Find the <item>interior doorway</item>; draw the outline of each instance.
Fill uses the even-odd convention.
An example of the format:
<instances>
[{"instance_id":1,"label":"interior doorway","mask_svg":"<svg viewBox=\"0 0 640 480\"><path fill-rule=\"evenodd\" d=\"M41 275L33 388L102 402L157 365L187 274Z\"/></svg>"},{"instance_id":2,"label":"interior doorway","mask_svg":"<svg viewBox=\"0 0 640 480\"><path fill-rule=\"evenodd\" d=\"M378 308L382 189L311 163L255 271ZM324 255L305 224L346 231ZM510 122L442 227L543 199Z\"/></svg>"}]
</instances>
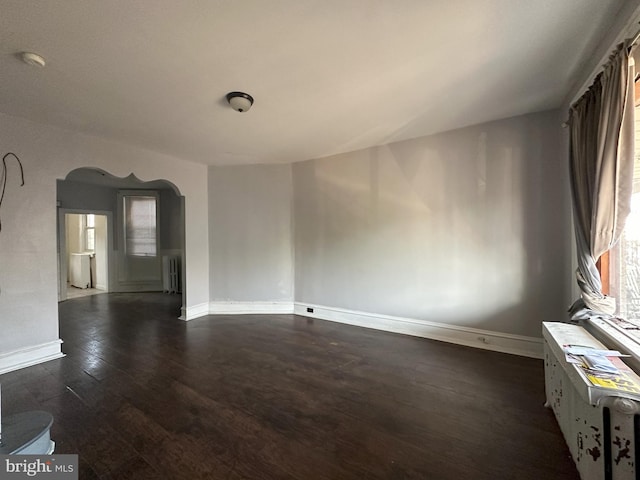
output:
<instances>
[{"instance_id":1,"label":"interior doorway","mask_svg":"<svg viewBox=\"0 0 640 480\"><path fill-rule=\"evenodd\" d=\"M111 216L110 212L69 210L61 208L59 215L59 301L84 296L110 292L110 276L111 250L110 246Z\"/></svg>"},{"instance_id":2,"label":"interior doorway","mask_svg":"<svg viewBox=\"0 0 640 480\"><path fill-rule=\"evenodd\" d=\"M91 255L81 241L67 248L67 238L81 233L67 233L68 225L74 222L89 228L88 215L94 215L92 222L102 215L106 216L106 255L95 254L95 275L91 283L100 292L118 293L163 291L167 293L181 295L183 306L178 316L184 311L186 293L185 250L185 199L175 185L167 180L140 181L133 173L126 177L116 177L103 170L90 167L83 167L70 171L65 178L57 180L59 301L67 300L70 291L82 290L86 294L85 283L80 282L81 288L71 285L69 258L76 254L80 256L87 255L91 261ZM140 201L155 197L155 209L149 209L149 202ZM77 220L73 215L85 215L84 220ZM96 242L100 238L98 232L94 232ZM103 274L104 282L96 276ZM73 232L80 232L80 227L76 227ZM101 257L104 261L100 266Z\"/></svg>"}]
</instances>

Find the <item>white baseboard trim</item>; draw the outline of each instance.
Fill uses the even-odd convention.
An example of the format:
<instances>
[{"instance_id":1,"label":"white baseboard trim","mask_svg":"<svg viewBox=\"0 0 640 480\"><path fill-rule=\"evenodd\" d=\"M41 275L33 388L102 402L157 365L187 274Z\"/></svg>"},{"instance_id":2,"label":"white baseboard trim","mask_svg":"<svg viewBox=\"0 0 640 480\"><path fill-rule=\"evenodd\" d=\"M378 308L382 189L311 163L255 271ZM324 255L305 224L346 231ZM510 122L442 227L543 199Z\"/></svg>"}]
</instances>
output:
<instances>
[{"instance_id":1,"label":"white baseboard trim","mask_svg":"<svg viewBox=\"0 0 640 480\"><path fill-rule=\"evenodd\" d=\"M294 303L294 313L298 315L391 332L405 334L462 345L539 359L543 359L543 342L541 338L504 333L414 319L390 316L317 305L300 303ZM314 312L307 312L308 308L312 308Z\"/></svg>"},{"instance_id":2,"label":"white baseboard trim","mask_svg":"<svg viewBox=\"0 0 640 480\"><path fill-rule=\"evenodd\" d=\"M123 283L123 282L116 284L112 291L118 293L127 293L150 292L163 292L163 285L161 282L157 282L135 282Z\"/></svg>"},{"instance_id":3,"label":"white baseboard trim","mask_svg":"<svg viewBox=\"0 0 640 480\"><path fill-rule=\"evenodd\" d=\"M48 361L64 357L61 348L62 340L59 339L54 341L38 345L23 348L9 352L0 354L0 374L2 374Z\"/></svg>"},{"instance_id":4,"label":"white baseboard trim","mask_svg":"<svg viewBox=\"0 0 640 480\"><path fill-rule=\"evenodd\" d=\"M290 314L294 313L294 306L293 302L210 302L209 307L209 313L212 314Z\"/></svg>"},{"instance_id":5,"label":"white baseboard trim","mask_svg":"<svg viewBox=\"0 0 640 480\"><path fill-rule=\"evenodd\" d=\"M182 308L181 320L187 321L207 315L234 314L294 314L294 306L293 302L227 302L213 301L215 302L204 303L193 306Z\"/></svg>"},{"instance_id":6,"label":"white baseboard trim","mask_svg":"<svg viewBox=\"0 0 640 480\"><path fill-rule=\"evenodd\" d=\"M179 319L186 321L192 320L209 314L209 303L202 303L192 306L182 307L181 310L182 313Z\"/></svg>"}]
</instances>

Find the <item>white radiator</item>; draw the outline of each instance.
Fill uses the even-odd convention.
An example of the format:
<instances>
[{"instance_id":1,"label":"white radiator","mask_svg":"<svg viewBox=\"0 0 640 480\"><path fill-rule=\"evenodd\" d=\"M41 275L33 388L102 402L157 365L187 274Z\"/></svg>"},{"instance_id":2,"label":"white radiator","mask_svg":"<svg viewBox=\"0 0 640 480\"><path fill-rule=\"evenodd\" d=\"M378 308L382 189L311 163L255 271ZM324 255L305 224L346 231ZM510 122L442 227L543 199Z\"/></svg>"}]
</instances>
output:
<instances>
[{"instance_id":1,"label":"white radiator","mask_svg":"<svg viewBox=\"0 0 640 480\"><path fill-rule=\"evenodd\" d=\"M553 411L569 448L582 480L627 480L640 478L640 467L636 467L636 458L640 458L640 379L630 368L617 380L606 387L593 385L582 368L566 361L563 345L578 345L604 349L608 348L581 327L562 323L543 322L545 374L545 384L547 404Z\"/></svg>"},{"instance_id":2,"label":"white radiator","mask_svg":"<svg viewBox=\"0 0 640 480\"><path fill-rule=\"evenodd\" d=\"M163 291L169 293L181 293L180 272L180 257L176 255L172 255L170 256L163 256Z\"/></svg>"}]
</instances>

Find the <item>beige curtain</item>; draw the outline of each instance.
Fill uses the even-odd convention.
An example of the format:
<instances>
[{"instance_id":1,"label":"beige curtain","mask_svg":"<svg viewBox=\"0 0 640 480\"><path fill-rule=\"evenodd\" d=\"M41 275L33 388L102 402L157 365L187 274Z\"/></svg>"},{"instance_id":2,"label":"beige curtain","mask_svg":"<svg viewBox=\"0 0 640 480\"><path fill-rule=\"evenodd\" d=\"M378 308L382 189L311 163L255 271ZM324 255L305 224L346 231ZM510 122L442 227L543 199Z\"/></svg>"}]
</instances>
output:
<instances>
[{"instance_id":1,"label":"beige curtain","mask_svg":"<svg viewBox=\"0 0 640 480\"><path fill-rule=\"evenodd\" d=\"M618 241L629 212L632 189L634 156L634 62L629 60L629 44L621 44L614 52L604 70L595 80L593 86L570 108L570 177L573 197L574 221L578 260L577 279L582 295L570 308L572 319L577 320L596 315L613 315L616 309L615 299L603 294L601 281L596 266L597 259Z\"/></svg>"}]
</instances>

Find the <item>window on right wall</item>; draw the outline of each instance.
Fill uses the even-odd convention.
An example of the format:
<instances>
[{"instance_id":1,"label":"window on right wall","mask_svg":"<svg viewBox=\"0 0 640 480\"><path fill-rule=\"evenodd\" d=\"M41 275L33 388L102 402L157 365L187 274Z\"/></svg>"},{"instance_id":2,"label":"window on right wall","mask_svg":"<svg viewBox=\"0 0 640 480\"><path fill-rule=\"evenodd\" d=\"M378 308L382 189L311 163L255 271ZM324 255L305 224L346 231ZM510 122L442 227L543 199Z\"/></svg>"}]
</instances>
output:
<instances>
[{"instance_id":1,"label":"window on right wall","mask_svg":"<svg viewBox=\"0 0 640 480\"><path fill-rule=\"evenodd\" d=\"M603 291L610 294L617 299L617 314L622 317L635 323L640 322L640 81L636 80L635 87L635 131L633 192L631 202L631 212L627 218L624 231L617 245L601 258L601 268L603 283ZM608 269L605 267L608 261Z\"/></svg>"}]
</instances>

